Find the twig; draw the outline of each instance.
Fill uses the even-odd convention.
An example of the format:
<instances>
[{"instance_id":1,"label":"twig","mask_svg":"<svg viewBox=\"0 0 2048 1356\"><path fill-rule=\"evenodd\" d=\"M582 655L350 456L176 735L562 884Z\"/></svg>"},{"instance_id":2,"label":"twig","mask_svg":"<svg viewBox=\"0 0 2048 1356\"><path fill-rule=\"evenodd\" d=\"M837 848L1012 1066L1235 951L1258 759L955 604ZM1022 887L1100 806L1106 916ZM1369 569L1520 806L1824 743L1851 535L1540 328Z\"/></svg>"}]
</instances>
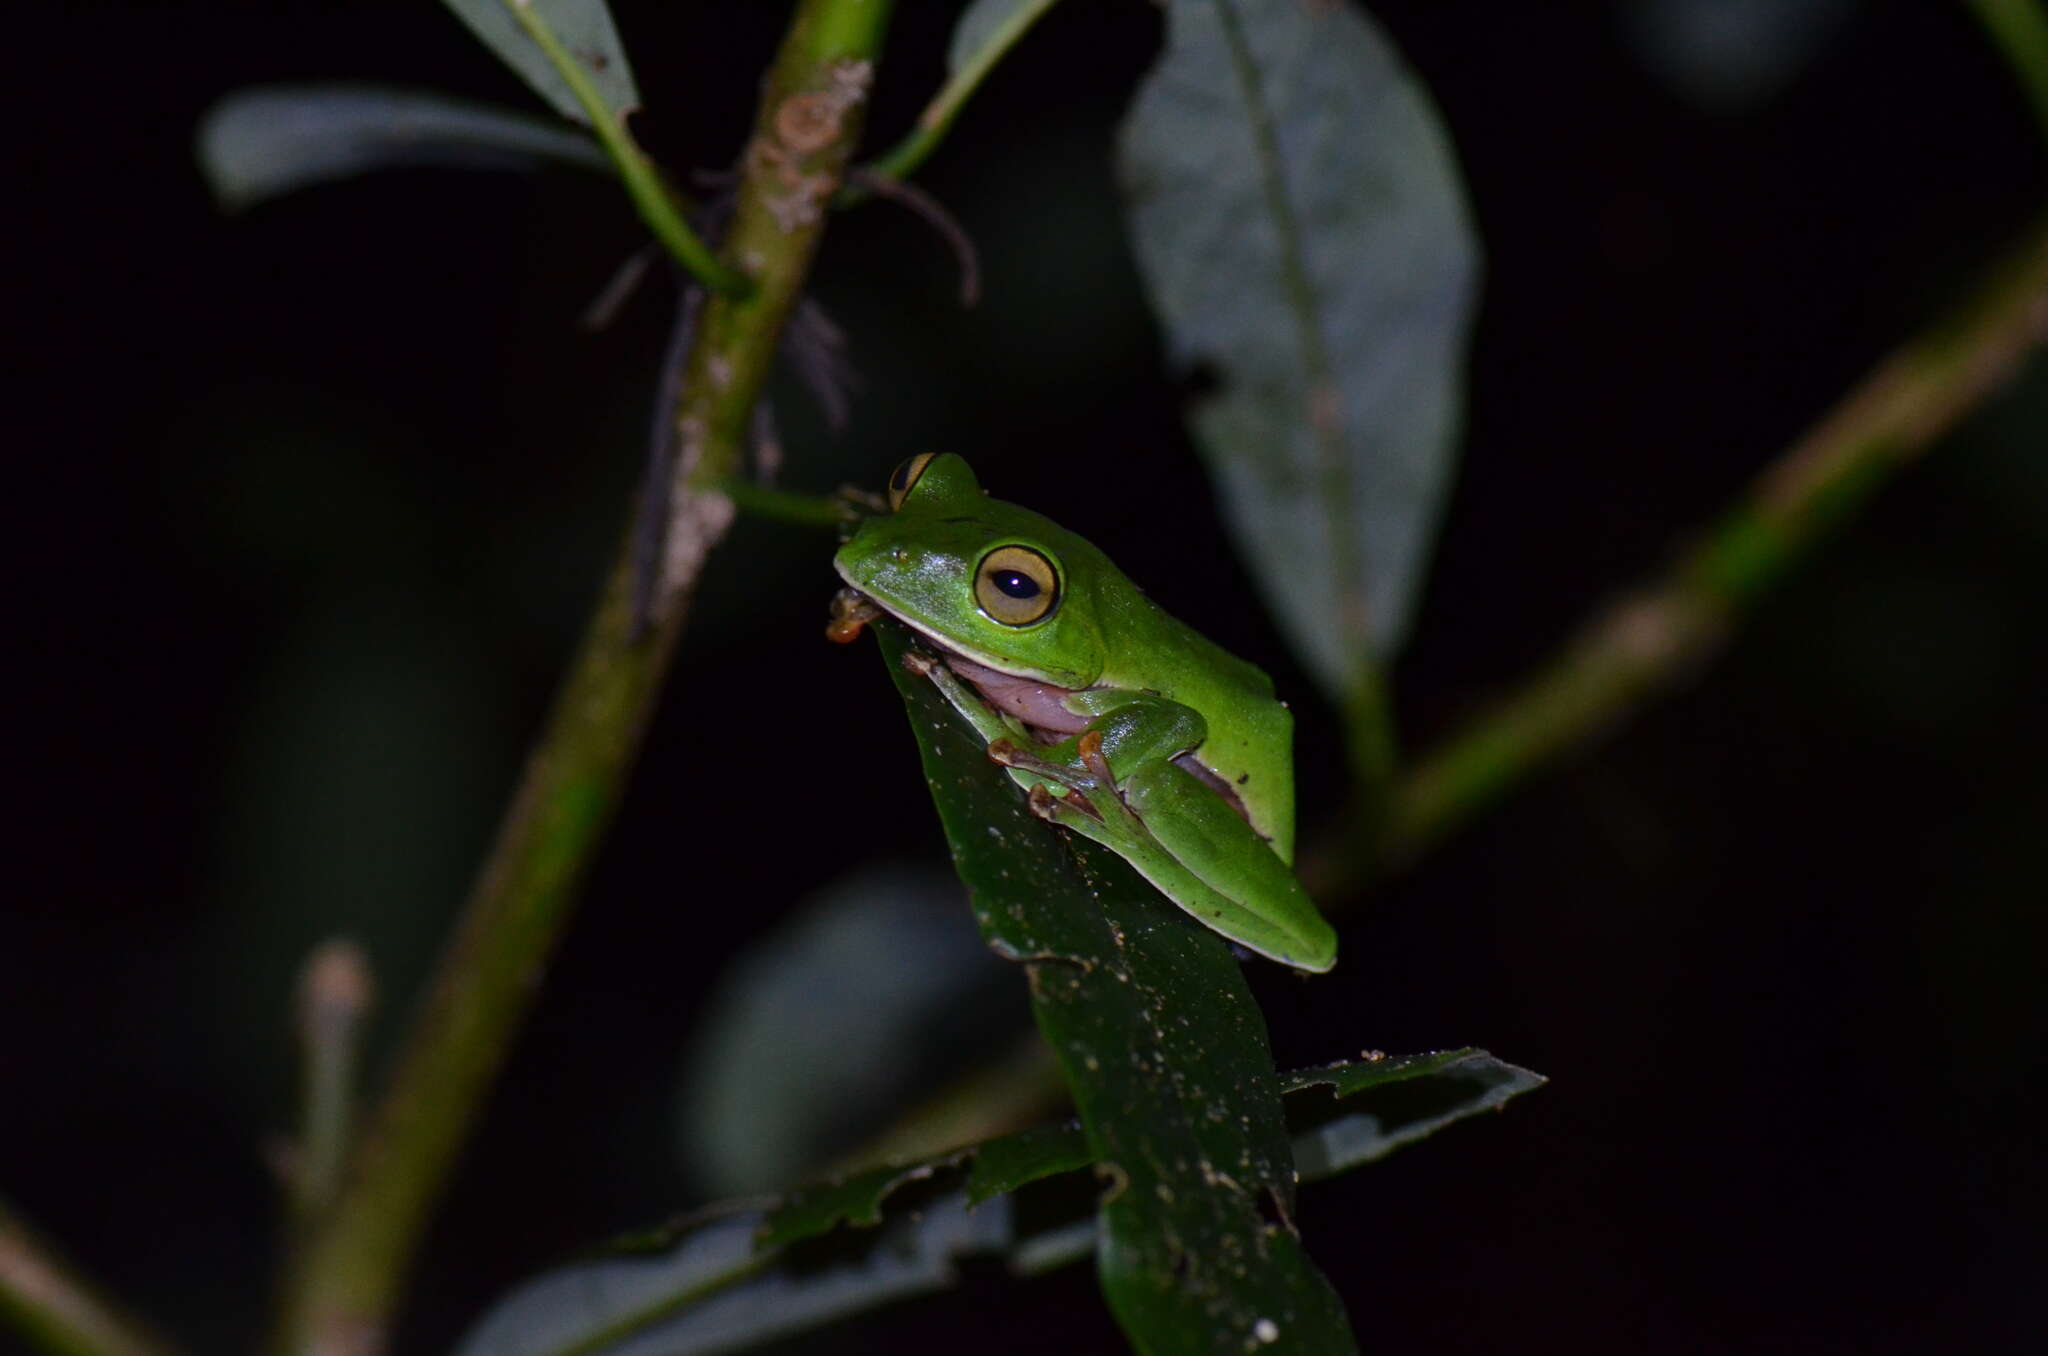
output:
<instances>
[{"instance_id":1,"label":"twig","mask_svg":"<svg viewBox=\"0 0 2048 1356\"><path fill-rule=\"evenodd\" d=\"M616 806L682 626L700 566L732 517L730 501L691 479L670 497L688 531L670 533L665 588L645 643L633 639L631 528L494 845L335 1206L311 1233L282 1297L276 1347L285 1352L367 1356L383 1351L404 1276L443 1184L529 1004L582 877ZM836 188L865 109L866 91L890 6L883 0L801 0L769 75L724 256L752 275L745 294L714 294L705 305L677 413L684 476L718 480L737 468L758 394L821 234L824 202Z\"/></svg>"},{"instance_id":2,"label":"twig","mask_svg":"<svg viewBox=\"0 0 2048 1356\"><path fill-rule=\"evenodd\" d=\"M290 1183L296 1226L301 1232L317 1221L337 1196L352 1143L362 1040L375 995L368 962L358 944L337 938L318 946L308 959L300 980L298 1022L303 1067L301 1138L290 1157Z\"/></svg>"},{"instance_id":3,"label":"twig","mask_svg":"<svg viewBox=\"0 0 2048 1356\"><path fill-rule=\"evenodd\" d=\"M1415 763L1398 783L1381 841L1389 867L1410 861L1556 756L1613 726L1696 670L1759 595L1778 582L1819 538L1996 391L2048 340L2048 227L2043 227L1968 305L1886 359L1754 482L1746 496L1662 578L1634 592L1591 623L1517 692ZM1339 894L1376 868L1355 856L1324 887Z\"/></svg>"},{"instance_id":4,"label":"twig","mask_svg":"<svg viewBox=\"0 0 2048 1356\"><path fill-rule=\"evenodd\" d=\"M911 211L938 233L954 253L960 277L960 302L963 308L973 308L980 298L980 274L978 254L965 229L937 200L906 180L894 179L857 168L848 175L850 185L868 190Z\"/></svg>"},{"instance_id":5,"label":"twig","mask_svg":"<svg viewBox=\"0 0 2048 1356\"><path fill-rule=\"evenodd\" d=\"M132 1317L120 1311L83 1278L22 1220L0 1202L0 1319L39 1349L60 1356L170 1356L175 1349L146 1330Z\"/></svg>"}]
</instances>

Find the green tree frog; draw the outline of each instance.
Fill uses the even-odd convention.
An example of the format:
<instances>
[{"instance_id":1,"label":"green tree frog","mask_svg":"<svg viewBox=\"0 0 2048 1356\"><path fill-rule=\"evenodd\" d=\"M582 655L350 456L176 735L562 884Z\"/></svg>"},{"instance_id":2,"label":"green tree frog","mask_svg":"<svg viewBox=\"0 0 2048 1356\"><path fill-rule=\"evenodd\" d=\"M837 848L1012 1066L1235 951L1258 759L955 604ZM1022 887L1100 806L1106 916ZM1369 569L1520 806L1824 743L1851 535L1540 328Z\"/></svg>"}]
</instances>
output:
<instances>
[{"instance_id":1,"label":"green tree frog","mask_svg":"<svg viewBox=\"0 0 2048 1356\"><path fill-rule=\"evenodd\" d=\"M1336 937L1291 871L1294 819L1290 716L1263 671L1227 653L1156 606L1096 547L1031 510L987 497L962 457L927 453L902 463L888 483L889 513L868 517L834 557L847 585L835 600L831 638L851 642L869 620L885 612L906 624L935 655L913 661L939 688L1028 795L1033 812L1108 847L1199 922L1254 952L1305 971L1325 972L1335 963Z\"/></svg>"}]
</instances>

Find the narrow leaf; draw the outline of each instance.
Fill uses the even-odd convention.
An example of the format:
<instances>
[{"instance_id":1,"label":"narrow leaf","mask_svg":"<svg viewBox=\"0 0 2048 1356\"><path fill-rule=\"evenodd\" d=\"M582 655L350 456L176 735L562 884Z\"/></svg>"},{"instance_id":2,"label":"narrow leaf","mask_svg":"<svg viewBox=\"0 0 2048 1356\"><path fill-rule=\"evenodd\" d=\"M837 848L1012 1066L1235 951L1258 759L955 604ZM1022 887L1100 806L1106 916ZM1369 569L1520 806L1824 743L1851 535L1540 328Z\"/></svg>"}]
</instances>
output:
<instances>
[{"instance_id":1,"label":"narrow leaf","mask_svg":"<svg viewBox=\"0 0 2048 1356\"><path fill-rule=\"evenodd\" d=\"M608 108L623 112L641 103L632 72L605 0L443 0L473 33L563 116L580 124L588 121L567 80L558 72L511 14L512 5L533 8L581 66Z\"/></svg>"},{"instance_id":2,"label":"narrow leaf","mask_svg":"<svg viewBox=\"0 0 2048 1356\"><path fill-rule=\"evenodd\" d=\"M883 621L874 627L908 707L939 814L986 940L998 953L1025 963L1038 1023L1061 1063L1106 1185L1098 1263L1106 1298L1135 1347L1144 1352L1347 1351L1355 1349L1341 1303L1302 1251L1287 1219L1293 1201L1293 1165L1263 1021L1226 944L1164 900L1114 855L1032 816L1021 793L929 681L903 670L904 631Z\"/></svg>"},{"instance_id":3,"label":"narrow leaf","mask_svg":"<svg viewBox=\"0 0 2048 1356\"><path fill-rule=\"evenodd\" d=\"M217 102L200 120L196 148L199 165L217 201L226 210L238 210L307 186L392 167L531 168L549 161L606 173L610 163L587 136L534 117L430 94L342 84L261 87L238 92Z\"/></svg>"},{"instance_id":4,"label":"narrow leaf","mask_svg":"<svg viewBox=\"0 0 2048 1356\"><path fill-rule=\"evenodd\" d=\"M1512 1098L1544 1084L1543 1076L1497 1059L1484 1051L1469 1048L1400 1058L1379 1058L1297 1071L1282 1077L1295 1127L1294 1154L1303 1180L1321 1180L1376 1160L1431 1135L1452 1122L1501 1107ZM1317 1097L1312 1089L1327 1087L1333 1096Z\"/></svg>"},{"instance_id":5,"label":"narrow leaf","mask_svg":"<svg viewBox=\"0 0 2048 1356\"><path fill-rule=\"evenodd\" d=\"M1297 651L1333 700L1347 704L1368 686L1372 655L1391 655L1405 632L1453 465L1478 259L1449 140L1423 88L1379 30L1354 5L1283 0L1168 0L1168 47L1144 83L1120 133L1120 168L1139 263L1177 365L1213 376L1216 390L1193 408L1192 424L1241 549Z\"/></svg>"},{"instance_id":6,"label":"narrow leaf","mask_svg":"<svg viewBox=\"0 0 2048 1356\"><path fill-rule=\"evenodd\" d=\"M879 1167L807 1188L767 1206L720 1206L532 1279L503 1298L467 1336L457 1356L543 1356L739 1350L952 1282L958 1260L971 1255L1001 1255L1015 1271L1031 1275L1094 1254L1100 1230L1087 1196L1071 1192L1072 1175L1094 1163L1094 1153L1080 1125L1040 1126L914 1163ZM1454 1120L1495 1107L1544 1080L1475 1049L1375 1059L1302 1070L1282 1076L1303 1180L1316 1180L1371 1161Z\"/></svg>"},{"instance_id":7,"label":"narrow leaf","mask_svg":"<svg viewBox=\"0 0 2048 1356\"><path fill-rule=\"evenodd\" d=\"M957 1257L996 1250L1010 1238L1011 1226L1006 1198L970 1211L957 1191L885 1226L872 1247L851 1249L802 1267L779 1267L777 1252L756 1252L755 1240L765 1218L758 1210L730 1214L687 1228L666 1250L644 1256L608 1256L560 1268L523 1285L479 1320L456 1349L456 1356L680 1356L736 1350L814 1327L840 1316L954 1284Z\"/></svg>"}]
</instances>

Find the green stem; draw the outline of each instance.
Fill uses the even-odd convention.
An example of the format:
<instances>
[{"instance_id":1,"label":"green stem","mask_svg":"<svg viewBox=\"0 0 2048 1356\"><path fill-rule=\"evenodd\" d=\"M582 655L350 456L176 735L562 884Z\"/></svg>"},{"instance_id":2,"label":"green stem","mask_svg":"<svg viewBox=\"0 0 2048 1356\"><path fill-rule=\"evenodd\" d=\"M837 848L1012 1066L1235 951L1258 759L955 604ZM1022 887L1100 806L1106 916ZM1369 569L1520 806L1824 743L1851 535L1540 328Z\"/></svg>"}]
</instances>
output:
<instances>
[{"instance_id":1,"label":"green stem","mask_svg":"<svg viewBox=\"0 0 2048 1356\"><path fill-rule=\"evenodd\" d=\"M832 528L857 522L861 514L853 505L843 498L802 494L774 489L739 477L728 476L720 479L715 486L740 512L793 525Z\"/></svg>"},{"instance_id":2,"label":"green stem","mask_svg":"<svg viewBox=\"0 0 2048 1356\"><path fill-rule=\"evenodd\" d=\"M2048 139L2048 13L2037 0L1967 0L2024 87L2044 137Z\"/></svg>"},{"instance_id":3,"label":"green stem","mask_svg":"<svg viewBox=\"0 0 2048 1356\"><path fill-rule=\"evenodd\" d=\"M946 83L921 113L912 132L885 154L861 168L863 177L899 182L909 177L938 149L964 106L994 68L1057 0L1021 0L968 58L952 70ZM849 205L866 197L870 191L857 185L842 190L838 204Z\"/></svg>"},{"instance_id":4,"label":"green stem","mask_svg":"<svg viewBox=\"0 0 2048 1356\"><path fill-rule=\"evenodd\" d=\"M1380 841L1391 863L1413 859L1544 765L1617 723L1697 670L1760 595L1779 582L1822 536L2007 382L2048 338L2048 226L2044 226L1977 296L1952 316L1889 357L1756 480L1746 495L1667 573L1592 621L1522 688L1413 765L1399 783ZM1355 854L1326 888L1341 892L1375 868Z\"/></svg>"},{"instance_id":5,"label":"green stem","mask_svg":"<svg viewBox=\"0 0 2048 1356\"><path fill-rule=\"evenodd\" d=\"M151 1334L88 1283L21 1219L0 1202L0 1323L23 1336L35 1349L57 1356L171 1356L173 1347Z\"/></svg>"},{"instance_id":6,"label":"green stem","mask_svg":"<svg viewBox=\"0 0 2048 1356\"><path fill-rule=\"evenodd\" d=\"M654 164L628 135L619 113L608 106L578 60L563 45L530 0L502 0L508 10L566 82L618 172L644 223L678 262L708 288L717 293L743 293L752 285L745 274L722 263L690 228L679 211L676 197Z\"/></svg>"},{"instance_id":7,"label":"green stem","mask_svg":"<svg viewBox=\"0 0 2048 1356\"><path fill-rule=\"evenodd\" d=\"M742 265L755 284L743 294L714 293L704 307L677 411L686 481L670 497L688 534L672 547L653 634L637 639L631 528L453 938L440 961L381 1103L355 1153L342 1193L306 1239L282 1295L276 1346L282 1352L372 1355L384 1349L403 1281L440 1192L538 987L537 980L571 911L575 892L614 813L685 620L699 570L731 519L731 502L709 486L735 471L745 448L751 414L821 236L824 204L840 180L865 111L866 92L891 6L884 0L801 0L767 80L724 252L728 267Z\"/></svg>"}]
</instances>

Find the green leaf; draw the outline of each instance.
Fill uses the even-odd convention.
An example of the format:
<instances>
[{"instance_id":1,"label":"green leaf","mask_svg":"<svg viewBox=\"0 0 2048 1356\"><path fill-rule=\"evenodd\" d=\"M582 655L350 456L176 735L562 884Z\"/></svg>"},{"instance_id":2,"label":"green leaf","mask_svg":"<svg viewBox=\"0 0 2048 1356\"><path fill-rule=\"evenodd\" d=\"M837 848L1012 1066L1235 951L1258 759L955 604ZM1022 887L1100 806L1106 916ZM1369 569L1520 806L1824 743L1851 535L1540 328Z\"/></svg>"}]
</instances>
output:
<instances>
[{"instance_id":1,"label":"green leaf","mask_svg":"<svg viewBox=\"0 0 2048 1356\"><path fill-rule=\"evenodd\" d=\"M1120 170L1140 267L1178 366L1207 371L1217 388L1190 416L1239 545L1292 644L1331 699L1346 706L1370 686L1372 655L1391 655L1405 633L1453 466L1478 259L1449 140L1424 90L1383 35L1354 5L1282 0L1168 0L1168 47L1143 84L1120 134Z\"/></svg>"},{"instance_id":2,"label":"green leaf","mask_svg":"<svg viewBox=\"0 0 2048 1356\"><path fill-rule=\"evenodd\" d=\"M307 186L386 168L430 165L469 168L531 168L550 161L609 174L609 161L587 136L531 116L425 93L340 84L261 87L238 92L219 101L201 118L196 140L197 161L218 203L226 210L238 210Z\"/></svg>"},{"instance_id":3,"label":"green leaf","mask_svg":"<svg viewBox=\"0 0 2048 1356\"><path fill-rule=\"evenodd\" d=\"M1038 1024L1061 1063L1106 1186L1097 1263L1108 1302L1138 1351L1183 1353L1271 1350L1328 1353L1355 1350L1342 1305L1302 1251L1292 1228L1293 1164L1262 1018L1227 945L1159 896L1112 853L1051 827L1031 814L1024 797L929 681L904 671L905 633L882 622L874 627L910 713L934 799L985 938L998 953L1025 963Z\"/></svg>"},{"instance_id":4,"label":"green leaf","mask_svg":"<svg viewBox=\"0 0 2048 1356\"><path fill-rule=\"evenodd\" d=\"M640 106L641 99L605 0L517 0L539 14L570 54L578 61L608 107L621 112ZM564 79L511 14L513 0L443 0L473 33L564 117L579 123L588 122L583 109Z\"/></svg>"},{"instance_id":5,"label":"green leaf","mask_svg":"<svg viewBox=\"0 0 2048 1356\"><path fill-rule=\"evenodd\" d=\"M1460 1119L1503 1107L1510 1099L1544 1084L1543 1076L1499 1060L1482 1050L1469 1048L1397 1058L1378 1057L1292 1072L1281 1079L1295 1128L1294 1155L1302 1180L1321 1180L1379 1159ZM1312 1090L1326 1087L1331 1095L1318 1097Z\"/></svg>"},{"instance_id":6,"label":"green leaf","mask_svg":"<svg viewBox=\"0 0 2048 1356\"><path fill-rule=\"evenodd\" d=\"M537 1277L509 1293L467 1334L457 1356L542 1356L735 1350L952 1283L958 1258L1002 1254L1013 1270L1033 1274L1093 1254L1099 1234L1089 1198L1067 1190L1073 1176L1096 1160L1080 1125L1039 1126L915 1163L879 1167L798 1191L769 1206L720 1206ZM1366 1163L1464 1116L1487 1110L1544 1081L1476 1049L1392 1059L1378 1058L1299 1071L1280 1078L1291 1117L1303 1126L1294 1141L1304 1180L1315 1180Z\"/></svg>"},{"instance_id":7,"label":"green leaf","mask_svg":"<svg viewBox=\"0 0 2048 1356\"><path fill-rule=\"evenodd\" d=\"M1095 1162L1085 1133L1077 1122L1029 1129L985 1143L974 1153L967 1189L970 1204L1012 1192L1046 1177L1085 1168Z\"/></svg>"}]
</instances>

